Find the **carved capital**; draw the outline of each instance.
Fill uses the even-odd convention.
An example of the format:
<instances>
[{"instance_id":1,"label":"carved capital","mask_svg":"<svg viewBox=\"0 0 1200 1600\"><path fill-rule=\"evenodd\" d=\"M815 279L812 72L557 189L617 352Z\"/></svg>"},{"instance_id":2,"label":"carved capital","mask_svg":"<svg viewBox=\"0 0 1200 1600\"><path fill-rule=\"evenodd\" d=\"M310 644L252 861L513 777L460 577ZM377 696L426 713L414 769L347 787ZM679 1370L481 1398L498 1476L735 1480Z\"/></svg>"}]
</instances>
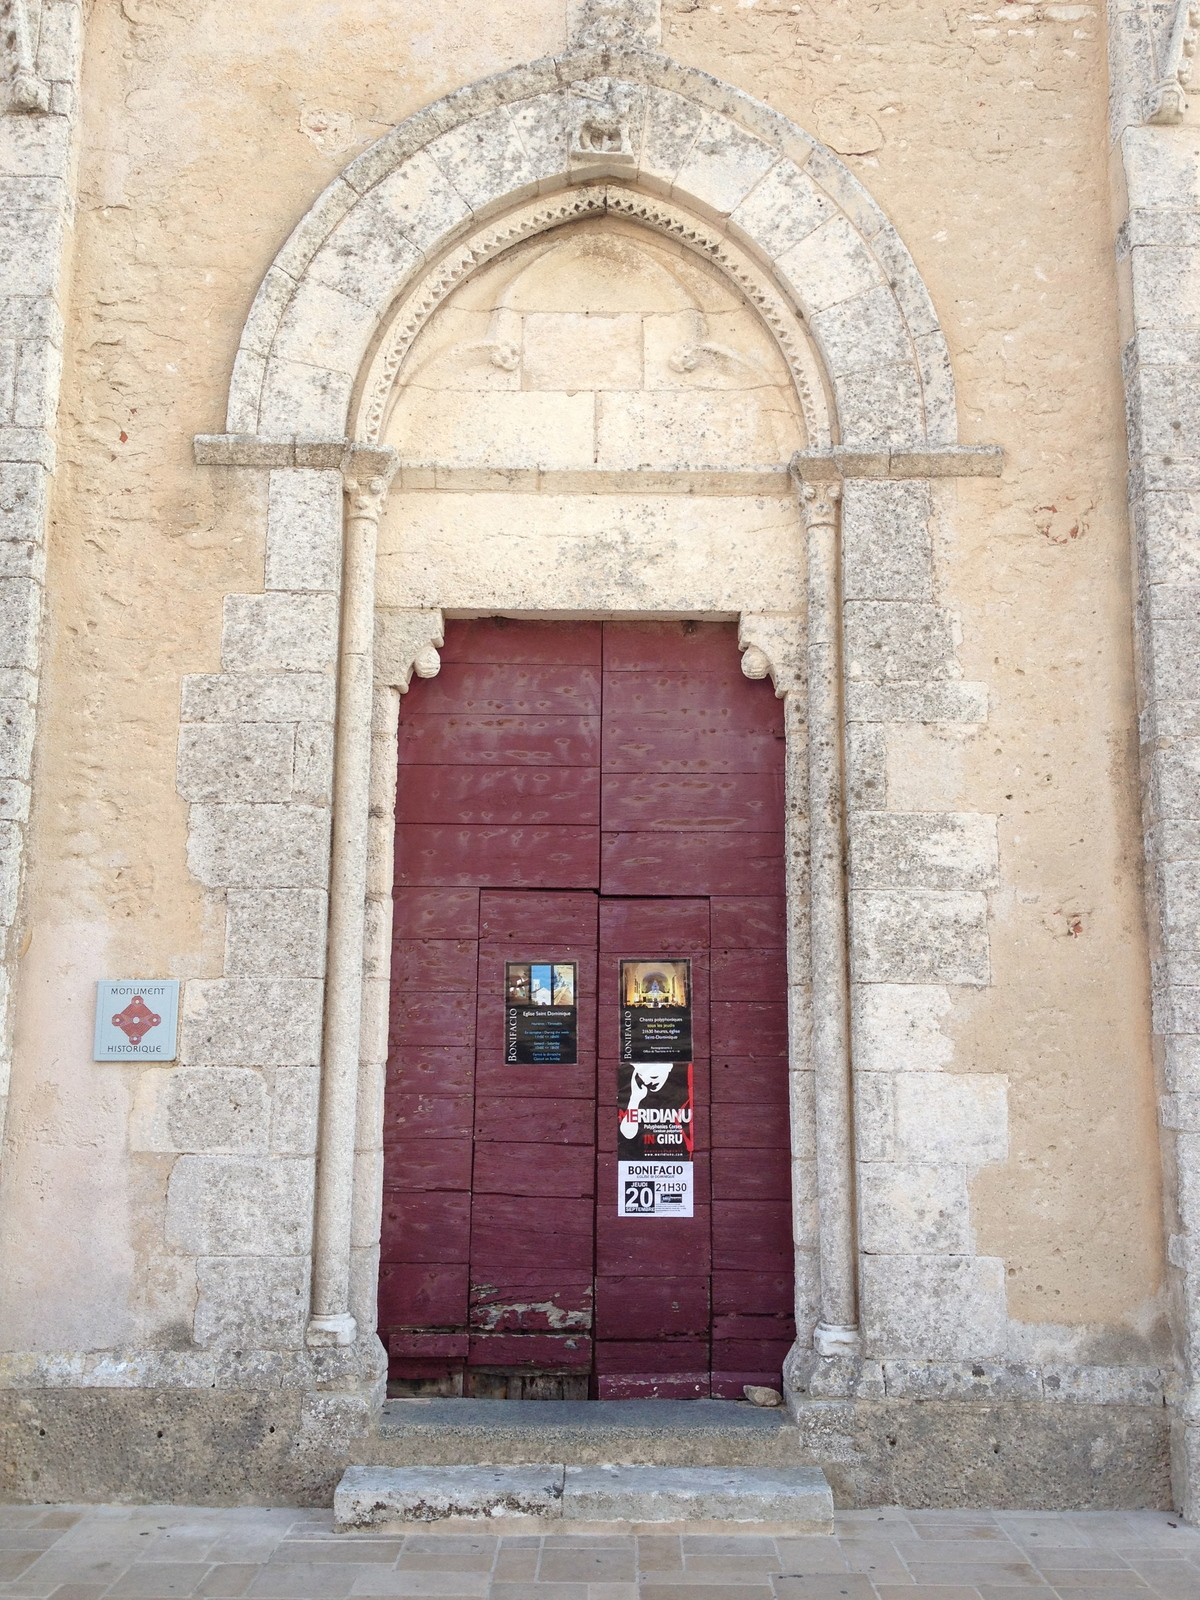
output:
<instances>
[{"instance_id":1,"label":"carved capital","mask_svg":"<svg viewBox=\"0 0 1200 1600\"><path fill-rule=\"evenodd\" d=\"M349 478L344 480L344 488L348 502L348 512L351 517L367 518L373 521L378 521L386 500L388 480L380 476L365 479Z\"/></svg>"},{"instance_id":2,"label":"carved capital","mask_svg":"<svg viewBox=\"0 0 1200 1600\"><path fill-rule=\"evenodd\" d=\"M781 698L790 691L801 689L804 684L805 640L803 619L794 616L767 614L745 614L739 620L739 647L742 651L742 672L751 680L772 679L777 697Z\"/></svg>"},{"instance_id":3,"label":"carved capital","mask_svg":"<svg viewBox=\"0 0 1200 1600\"><path fill-rule=\"evenodd\" d=\"M842 483L835 481L805 481L799 485L799 501L806 528L810 530L820 526L837 527L839 508L842 491Z\"/></svg>"},{"instance_id":4,"label":"carved capital","mask_svg":"<svg viewBox=\"0 0 1200 1600\"><path fill-rule=\"evenodd\" d=\"M441 663L438 648L444 641L444 625L441 610L403 611L379 608L375 615L375 677L377 683L386 684L406 692L414 675L420 678L431 678L439 674Z\"/></svg>"},{"instance_id":5,"label":"carved capital","mask_svg":"<svg viewBox=\"0 0 1200 1600\"><path fill-rule=\"evenodd\" d=\"M1154 86L1147 97L1146 122L1159 125L1177 124L1183 120L1188 92L1191 88L1194 60L1200 35L1200 4L1195 0L1177 0L1176 8L1161 81Z\"/></svg>"},{"instance_id":6,"label":"carved capital","mask_svg":"<svg viewBox=\"0 0 1200 1600\"><path fill-rule=\"evenodd\" d=\"M344 491L347 497L349 515L378 522L385 504L389 487L399 464L398 454L393 449L356 446L346 452L342 465Z\"/></svg>"},{"instance_id":7,"label":"carved capital","mask_svg":"<svg viewBox=\"0 0 1200 1600\"><path fill-rule=\"evenodd\" d=\"M37 75L33 50L33 30L30 19L30 0L0 0L0 46L7 57L4 75L9 79L6 110L19 113L44 113L49 111L51 96L50 85Z\"/></svg>"}]
</instances>

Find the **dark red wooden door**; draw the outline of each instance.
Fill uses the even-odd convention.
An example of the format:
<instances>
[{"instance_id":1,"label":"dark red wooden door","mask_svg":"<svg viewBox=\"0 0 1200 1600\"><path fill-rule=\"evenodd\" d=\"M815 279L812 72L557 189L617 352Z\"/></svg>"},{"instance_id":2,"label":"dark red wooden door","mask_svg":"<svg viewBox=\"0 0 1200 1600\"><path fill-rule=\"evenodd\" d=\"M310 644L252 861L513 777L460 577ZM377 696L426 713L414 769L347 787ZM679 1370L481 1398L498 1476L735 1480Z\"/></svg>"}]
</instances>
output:
<instances>
[{"instance_id":1,"label":"dark red wooden door","mask_svg":"<svg viewBox=\"0 0 1200 1600\"><path fill-rule=\"evenodd\" d=\"M385 1187L379 1319L395 1387L514 1396L740 1396L744 1382L776 1382L793 1333L784 948L782 714L769 685L744 679L731 624L539 624L492 619L448 624L441 674L414 686L401 705L392 1024L385 1118ZM693 1218L619 1218L616 1191L618 960L660 955L692 960L695 1073L695 1201ZM553 1068L504 1065L504 961L574 960L578 968L579 1063Z\"/></svg>"},{"instance_id":2,"label":"dark red wooden door","mask_svg":"<svg viewBox=\"0 0 1200 1600\"><path fill-rule=\"evenodd\" d=\"M602 993L609 1002L600 1011L598 1093L600 1137L597 1167L596 1274L596 1383L598 1398L696 1398L710 1395L711 1233L708 1109L709 1050L708 1025L709 901L705 898L636 898L602 899L600 911L600 966ZM694 1142L694 1214L692 1218L630 1218L617 1215L618 1047L619 960L649 958L659 955L691 959L695 1101Z\"/></svg>"}]
</instances>

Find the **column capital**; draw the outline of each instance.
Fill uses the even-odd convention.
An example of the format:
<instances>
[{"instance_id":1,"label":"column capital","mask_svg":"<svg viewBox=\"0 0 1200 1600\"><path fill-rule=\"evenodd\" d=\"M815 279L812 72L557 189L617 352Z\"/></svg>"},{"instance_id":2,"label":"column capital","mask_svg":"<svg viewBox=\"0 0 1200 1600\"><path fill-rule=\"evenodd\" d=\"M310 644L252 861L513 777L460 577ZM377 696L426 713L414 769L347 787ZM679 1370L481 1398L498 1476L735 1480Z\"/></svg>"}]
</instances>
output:
<instances>
[{"instance_id":1,"label":"column capital","mask_svg":"<svg viewBox=\"0 0 1200 1600\"><path fill-rule=\"evenodd\" d=\"M1187 96L1192 87L1193 61L1200 35L1200 5L1194 0L1177 0L1161 79L1151 89L1147 97L1145 119L1149 124L1172 125L1182 123L1187 107Z\"/></svg>"},{"instance_id":2,"label":"column capital","mask_svg":"<svg viewBox=\"0 0 1200 1600\"><path fill-rule=\"evenodd\" d=\"M349 515L356 517L365 517L378 521L385 503L389 487L399 465L398 453L393 449L361 446L353 446L346 451L341 466L343 485L348 501Z\"/></svg>"},{"instance_id":3,"label":"column capital","mask_svg":"<svg viewBox=\"0 0 1200 1600\"><path fill-rule=\"evenodd\" d=\"M806 527L809 531L820 526L837 527L842 489L841 481L821 481L802 481L798 483L798 496Z\"/></svg>"}]
</instances>

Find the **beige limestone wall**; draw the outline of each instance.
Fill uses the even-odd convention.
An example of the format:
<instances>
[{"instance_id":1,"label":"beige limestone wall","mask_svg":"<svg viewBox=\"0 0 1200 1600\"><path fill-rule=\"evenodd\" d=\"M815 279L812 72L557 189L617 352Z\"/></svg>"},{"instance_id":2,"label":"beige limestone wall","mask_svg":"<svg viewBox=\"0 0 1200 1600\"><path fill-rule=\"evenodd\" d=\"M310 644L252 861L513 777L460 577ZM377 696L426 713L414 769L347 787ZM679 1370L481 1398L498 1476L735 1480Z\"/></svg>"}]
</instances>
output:
<instances>
[{"instance_id":1,"label":"beige limestone wall","mask_svg":"<svg viewBox=\"0 0 1200 1600\"><path fill-rule=\"evenodd\" d=\"M665 0L664 49L763 98L838 149L892 218L926 278L951 346L964 440L1005 446L1005 479L938 491L942 597L961 614L963 675L992 687L991 725L979 736L912 730L889 771L889 808L1000 813L1001 885L992 940L993 988L957 997L942 1026L956 1041L955 1071L1009 1075L1010 1158L977 1178L971 1205L978 1252L1008 1258L1009 1316L1028 1326L1030 1355L1137 1361L1156 1351L1162 1243L1140 887L1121 404L1106 180L1104 27L1095 7L893 3L675 5ZM180 676L217 669L221 597L261 586L264 476L195 468L191 436L220 430L236 338L262 273L293 225L347 160L396 121L459 84L563 47L562 8L553 0L464 8L433 0L397 11L391 0L267 0L215 7L190 0L126 0L93 8L85 66L82 195L61 425L57 520L50 551L50 621L27 902L33 937L25 960L0 1230L13 1294L0 1333L9 1348L186 1342L195 1290L158 1251L168 1156L128 1153L128 1107L140 1069L90 1064L91 980L106 975L208 975L218 971L221 920L185 869L185 807L174 788Z\"/></svg>"},{"instance_id":2,"label":"beige limestone wall","mask_svg":"<svg viewBox=\"0 0 1200 1600\"><path fill-rule=\"evenodd\" d=\"M524 7L521 39L502 15L481 25L447 7L409 7L403 38L391 4L202 6L178 0L129 0L92 8L85 57L78 236L60 423L56 516L49 557L49 615L26 910L31 938L22 966L7 1158L0 1180L0 1237L8 1282L0 1333L8 1349L102 1348L120 1342L189 1343L196 1286L161 1249L169 1157L129 1153L128 1111L140 1069L93 1065L90 1044L95 977L107 974L202 976L219 971L224 919L186 870L186 806L174 787L181 676L218 669L222 596L262 586L265 476L197 470L192 459L192 435L221 427L236 339L263 271L295 222L343 163L392 124L448 88L562 46L562 23L553 5Z\"/></svg>"},{"instance_id":3,"label":"beige limestone wall","mask_svg":"<svg viewBox=\"0 0 1200 1600\"><path fill-rule=\"evenodd\" d=\"M682 61L716 72L798 121L841 153L897 226L930 289L952 351L963 441L1002 443L1007 459L1002 481L943 490L938 562L944 598L961 615L963 675L991 686L990 727L978 737L916 729L895 735L888 808L995 811L1000 817L1001 881L992 933L993 988L969 997L956 990L955 1012L942 1025L956 1040L955 1070L1009 1074L1010 1157L975 1180L971 1205L980 1253L1007 1257L1009 1318L1031 1326L1025 1341L1034 1360L1071 1348L1083 1359L1120 1362L1165 1349L1161 1204L1141 877L1123 412L1106 157L1105 21L1100 6L812 3L705 6L666 1L663 46Z\"/></svg>"}]
</instances>

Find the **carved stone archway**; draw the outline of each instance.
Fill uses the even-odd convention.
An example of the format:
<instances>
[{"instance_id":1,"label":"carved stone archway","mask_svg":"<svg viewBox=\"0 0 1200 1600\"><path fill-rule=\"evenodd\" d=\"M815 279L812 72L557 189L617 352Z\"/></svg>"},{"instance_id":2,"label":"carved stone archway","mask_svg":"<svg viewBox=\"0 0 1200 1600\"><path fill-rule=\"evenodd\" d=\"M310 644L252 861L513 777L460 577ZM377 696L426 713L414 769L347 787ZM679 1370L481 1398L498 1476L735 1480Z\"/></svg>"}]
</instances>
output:
<instances>
[{"instance_id":1,"label":"carved stone archway","mask_svg":"<svg viewBox=\"0 0 1200 1600\"><path fill-rule=\"evenodd\" d=\"M941 1260L891 1247L860 1253L854 1193L855 1125L850 1067L851 977L860 985L855 1017L866 1060L889 1024L869 991L889 989L892 1010L935 1005L943 985L988 983L986 892L996 873L992 819L886 813L882 782L859 782L847 821L845 763L879 773L889 722L982 722L987 694L958 680L949 615L936 603L929 532L930 478L999 471L999 452L959 448L948 352L927 292L897 233L846 167L792 123L735 90L642 49L586 49L475 84L409 119L346 168L299 225L266 275L244 330L231 383L227 434L195 441L198 461L270 469L265 594L227 597L225 671L243 680L229 704L279 692L280 676L337 674L336 753L310 791L285 807L194 806L191 857L198 876L215 889L307 893L322 889L329 860L328 975L306 1037L323 1033L310 1346L352 1346L373 1325L380 1205L379 1106L386 1039L395 710L412 672L436 673L441 611L374 614L375 528L398 460L378 445L390 394L414 336L454 287L512 245L578 218L612 213L669 236L717 266L770 330L796 382L811 448L793 464L809 542L808 636L793 617L742 615L743 666L789 699L788 727L809 752L791 801L790 891L796 900L810 872L817 955L810 968L807 948L791 951L793 1065L813 1063L820 1258L816 1367L798 1350L791 1377L799 1390L846 1366L841 1386L862 1384L857 1302L862 1283L869 1355L1000 1356L1004 1341L1002 1264L962 1250ZM189 983L184 1050L219 1058L224 1016L240 1009L254 983L232 968L224 979ZM947 1335L946 1295L963 1306ZM846 679L842 636L857 656ZM897 1157L866 1146L880 1166ZM788 462L766 465L786 483Z\"/></svg>"},{"instance_id":2,"label":"carved stone archway","mask_svg":"<svg viewBox=\"0 0 1200 1600\"><path fill-rule=\"evenodd\" d=\"M692 217L699 250L718 253L725 242L740 246L758 263L809 331L822 359L833 398L837 442L853 450L952 445L958 440L954 388L946 346L933 305L912 259L890 222L845 165L789 120L727 85L646 51L590 51L536 62L464 89L408 119L347 167L298 225L264 278L243 332L231 384L226 431L263 440L347 438L353 396L369 353L396 300L435 267L454 278L476 264L450 252L469 233L480 260L506 244L504 223L482 235L479 226L521 204L608 179L645 196L675 201ZM598 151L582 138L600 106L619 124L625 149ZM526 214L508 243L565 220L563 212L548 204L541 224Z\"/></svg>"}]
</instances>

